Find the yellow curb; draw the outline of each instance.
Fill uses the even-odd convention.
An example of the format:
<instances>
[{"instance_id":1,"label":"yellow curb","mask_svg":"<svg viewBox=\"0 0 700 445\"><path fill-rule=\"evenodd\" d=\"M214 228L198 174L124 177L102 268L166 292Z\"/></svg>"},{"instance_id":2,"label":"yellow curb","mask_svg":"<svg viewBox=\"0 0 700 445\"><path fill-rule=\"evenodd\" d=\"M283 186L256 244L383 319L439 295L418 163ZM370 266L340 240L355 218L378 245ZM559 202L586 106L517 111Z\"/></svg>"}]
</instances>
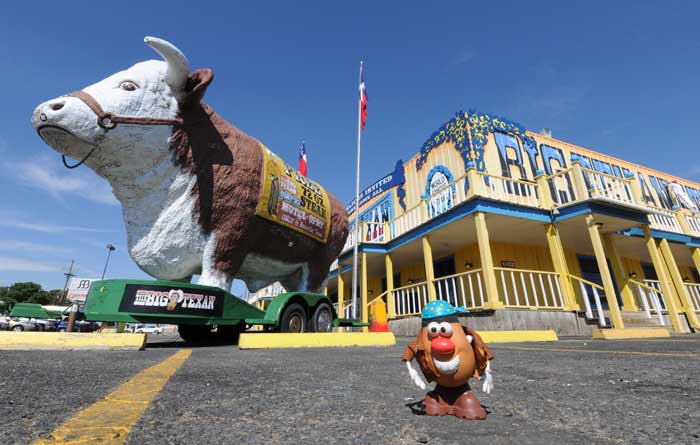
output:
<instances>
[{"instance_id":1,"label":"yellow curb","mask_svg":"<svg viewBox=\"0 0 700 445\"><path fill-rule=\"evenodd\" d=\"M240 335L239 344L240 349L285 348L328 347L373 346L390 346L396 344L394 334L390 332L366 333L361 333L244 333Z\"/></svg>"},{"instance_id":2,"label":"yellow curb","mask_svg":"<svg viewBox=\"0 0 700 445\"><path fill-rule=\"evenodd\" d=\"M144 349L146 342L146 334L85 333L34 332L33 332L0 332L0 349L37 349L41 350L72 349Z\"/></svg>"},{"instance_id":3,"label":"yellow curb","mask_svg":"<svg viewBox=\"0 0 700 445\"><path fill-rule=\"evenodd\" d=\"M663 328L636 328L614 329L615 328L607 329L596 329L598 328L592 330L592 339L627 339L650 338L670 337L670 334L668 330Z\"/></svg>"},{"instance_id":4,"label":"yellow curb","mask_svg":"<svg viewBox=\"0 0 700 445\"><path fill-rule=\"evenodd\" d=\"M115 389L102 399L80 411L50 433L47 437L35 441L33 445L45 445L92 444L96 443L117 445L125 443L129 433L142 416L147 407L160 392L166 383L185 362L191 354L192 350L181 350L161 362L142 371Z\"/></svg>"},{"instance_id":5,"label":"yellow curb","mask_svg":"<svg viewBox=\"0 0 700 445\"><path fill-rule=\"evenodd\" d=\"M558 341L558 336L554 330L523 330L521 331L477 331L477 332L485 343L500 343L523 342Z\"/></svg>"}]
</instances>

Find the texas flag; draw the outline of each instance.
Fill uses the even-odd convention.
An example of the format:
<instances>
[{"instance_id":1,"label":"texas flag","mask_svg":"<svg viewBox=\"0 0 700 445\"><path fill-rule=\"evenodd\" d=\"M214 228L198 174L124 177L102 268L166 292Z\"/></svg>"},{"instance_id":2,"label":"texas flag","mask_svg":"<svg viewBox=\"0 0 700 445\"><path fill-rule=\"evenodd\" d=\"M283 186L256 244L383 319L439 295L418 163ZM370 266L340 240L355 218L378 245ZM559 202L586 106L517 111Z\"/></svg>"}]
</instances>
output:
<instances>
[{"instance_id":1,"label":"texas flag","mask_svg":"<svg viewBox=\"0 0 700 445\"><path fill-rule=\"evenodd\" d=\"M361 64L360 77L360 95L361 117L361 127L364 131L367 115L367 104L368 98L365 85L363 78L363 69Z\"/></svg>"},{"instance_id":2,"label":"texas flag","mask_svg":"<svg viewBox=\"0 0 700 445\"><path fill-rule=\"evenodd\" d=\"M305 177L307 176L307 157L305 148L305 144L303 141L302 144L299 156L299 165L298 169L301 174Z\"/></svg>"}]
</instances>

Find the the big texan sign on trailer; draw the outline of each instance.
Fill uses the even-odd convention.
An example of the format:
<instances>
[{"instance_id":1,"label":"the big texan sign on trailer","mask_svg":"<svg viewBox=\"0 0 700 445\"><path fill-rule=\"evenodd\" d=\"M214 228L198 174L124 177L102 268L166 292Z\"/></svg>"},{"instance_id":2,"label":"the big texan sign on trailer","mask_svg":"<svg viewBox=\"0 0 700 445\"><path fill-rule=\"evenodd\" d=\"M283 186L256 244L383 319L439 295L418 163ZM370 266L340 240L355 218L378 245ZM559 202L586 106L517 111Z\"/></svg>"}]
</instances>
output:
<instances>
[{"instance_id":1,"label":"the big texan sign on trailer","mask_svg":"<svg viewBox=\"0 0 700 445\"><path fill-rule=\"evenodd\" d=\"M287 290L320 291L333 261L338 257L348 235L347 215L343 206L319 185L294 172L258 141L235 127L201 101L213 78L212 69L201 69L191 72L186 57L178 48L163 40L147 37L144 41L161 55L164 60L142 62L79 91L47 101L34 110L32 123L44 141L60 153L77 161L72 167L84 164L111 184L113 192L122 205L130 255L145 272L159 279L189 281L193 275L200 274L199 284L215 286L228 290L234 277L242 279L252 292L279 280Z\"/></svg>"}]
</instances>

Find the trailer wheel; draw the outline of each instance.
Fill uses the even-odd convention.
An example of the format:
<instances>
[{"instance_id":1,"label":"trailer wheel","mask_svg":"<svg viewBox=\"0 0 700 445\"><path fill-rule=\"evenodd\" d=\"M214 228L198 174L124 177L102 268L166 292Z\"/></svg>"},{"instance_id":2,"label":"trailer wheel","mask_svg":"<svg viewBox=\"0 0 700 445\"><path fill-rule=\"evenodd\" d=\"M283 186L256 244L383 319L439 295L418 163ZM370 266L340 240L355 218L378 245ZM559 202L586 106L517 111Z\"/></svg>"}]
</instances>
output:
<instances>
[{"instance_id":1,"label":"trailer wheel","mask_svg":"<svg viewBox=\"0 0 700 445\"><path fill-rule=\"evenodd\" d=\"M300 333L305 331L307 323L307 316L304 307L298 303L292 303L286 307L282 315L280 323L280 332Z\"/></svg>"},{"instance_id":2,"label":"trailer wheel","mask_svg":"<svg viewBox=\"0 0 700 445\"><path fill-rule=\"evenodd\" d=\"M207 325L178 325L178 332L180 336L185 342L193 344L199 344L209 342L212 340L213 335L211 326Z\"/></svg>"},{"instance_id":3,"label":"trailer wheel","mask_svg":"<svg viewBox=\"0 0 700 445\"><path fill-rule=\"evenodd\" d=\"M331 307L327 303L323 302L317 306L314 312L310 321L310 330L313 332L331 332L333 327L333 312Z\"/></svg>"}]
</instances>

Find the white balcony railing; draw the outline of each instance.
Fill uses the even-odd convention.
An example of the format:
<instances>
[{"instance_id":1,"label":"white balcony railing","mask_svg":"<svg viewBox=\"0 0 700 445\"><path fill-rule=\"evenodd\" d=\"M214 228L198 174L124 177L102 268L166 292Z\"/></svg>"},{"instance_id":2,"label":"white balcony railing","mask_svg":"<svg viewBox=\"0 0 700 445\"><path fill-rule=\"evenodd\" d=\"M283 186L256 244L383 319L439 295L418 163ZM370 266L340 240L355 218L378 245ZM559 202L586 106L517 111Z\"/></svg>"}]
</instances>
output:
<instances>
[{"instance_id":1,"label":"white balcony railing","mask_svg":"<svg viewBox=\"0 0 700 445\"><path fill-rule=\"evenodd\" d=\"M648 215L651 229L654 229L678 233L683 233L682 228L674 212L668 210L657 208L650 208L651 211Z\"/></svg>"},{"instance_id":2,"label":"white balcony railing","mask_svg":"<svg viewBox=\"0 0 700 445\"><path fill-rule=\"evenodd\" d=\"M600 198L626 204L635 205L630 184L630 180L621 178L608 174L589 169L582 169L587 180L587 187L590 198Z\"/></svg>"},{"instance_id":3,"label":"white balcony railing","mask_svg":"<svg viewBox=\"0 0 700 445\"><path fill-rule=\"evenodd\" d=\"M692 283L684 283L684 286L692 302L694 311L700 312L700 284Z\"/></svg>"},{"instance_id":4,"label":"white balcony railing","mask_svg":"<svg viewBox=\"0 0 700 445\"><path fill-rule=\"evenodd\" d=\"M607 327L607 322L604 313L604 309L602 305L601 294L605 296L604 288L598 284L570 274L569 277L579 283L581 293L585 308L586 319L597 319L600 327Z\"/></svg>"},{"instance_id":5,"label":"white balcony railing","mask_svg":"<svg viewBox=\"0 0 700 445\"><path fill-rule=\"evenodd\" d=\"M553 202L556 205L563 205L576 200L573 177L573 170L569 168L557 172L549 177L548 182L551 191L546 191L551 193Z\"/></svg>"},{"instance_id":6,"label":"white balcony railing","mask_svg":"<svg viewBox=\"0 0 700 445\"><path fill-rule=\"evenodd\" d=\"M653 286L650 284L632 279L628 280L635 290L638 303L642 308L648 318L652 318L652 312L657 317L660 325L665 325L663 316L661 303L663 299L659 286L659 281L646 280L657 284Z\"/></svg>"},{"instance_id":7,"label":"white balcony railing","mask_svg":"<svg viewBox=\"0 0 700 445\"><path fill-rule=\"evenodd\" d=\"M500 176L482 174L483 180L483 188L485 197L498 201L502 201L514 204L532 207L539 207L539 203L536 183L527 181L513 179Z\"/></svg>"},{"instance_id":8,"label":"white balcony railing","mask_svg":"<svg viewBox=\"0 0 700 445\"><path fill-rule=\"evenodd\" d=\"M481 308L484 306L485 296L483 285L483 277L481 268L457 274L438 278L434 280L437 299L446 301L454 306L468 308L468 309Z\"/></svg>"},{"instance_id":9,"label":"white balcony railing","mask_svg":"<svg viewBox=\"0 0 700 445\"><path fill-rule=\"evenodd\" d=\"M416 315L420 313L422 309L427 303L429 301L428 294L428 282L420 282L397 288L393 290L394 304L394 312L397 316Z\"/></svg>"},{"instance_id":10,"label":"white balcony railing","mask_svg":"<svg viewBox=\"0 0 700 445\"><path fill-rule=\"evenodd\" d=\"M503 295L505 307L526 308L563 309L564 304L559 275L555 272L541 271L496 267L495 269L499 282L499 293Z\"/></svg>"}]
</instances>

